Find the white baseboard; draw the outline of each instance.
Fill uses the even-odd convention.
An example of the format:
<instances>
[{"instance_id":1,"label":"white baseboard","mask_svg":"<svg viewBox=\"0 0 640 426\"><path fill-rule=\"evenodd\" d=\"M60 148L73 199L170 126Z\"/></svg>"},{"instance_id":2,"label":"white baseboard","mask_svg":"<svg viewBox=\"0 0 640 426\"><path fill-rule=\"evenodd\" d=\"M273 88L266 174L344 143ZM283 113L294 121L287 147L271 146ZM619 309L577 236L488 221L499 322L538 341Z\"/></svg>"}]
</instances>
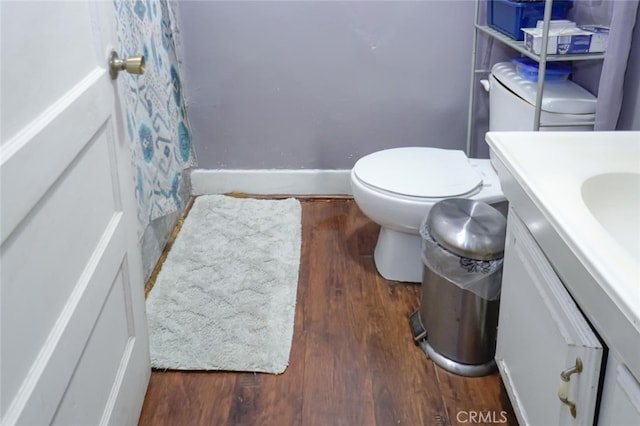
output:
<instances>
[{"instance_id":1,"label":"white baseboard","mask_svg":"<svg viewBox=\"0 0 640 426\"><path fill-rule=\"evenodd\" d=\"M350 183L350 170L333 170L315 169L311 170L281 169L232 170L228 169L209 170L205 169L193 169L191 175L192 195L222 194L232 192L240 192L249 194L276 195L284 194L291 195L331 196L338 195L352 195Z\"/></svg>"}]
</instances>

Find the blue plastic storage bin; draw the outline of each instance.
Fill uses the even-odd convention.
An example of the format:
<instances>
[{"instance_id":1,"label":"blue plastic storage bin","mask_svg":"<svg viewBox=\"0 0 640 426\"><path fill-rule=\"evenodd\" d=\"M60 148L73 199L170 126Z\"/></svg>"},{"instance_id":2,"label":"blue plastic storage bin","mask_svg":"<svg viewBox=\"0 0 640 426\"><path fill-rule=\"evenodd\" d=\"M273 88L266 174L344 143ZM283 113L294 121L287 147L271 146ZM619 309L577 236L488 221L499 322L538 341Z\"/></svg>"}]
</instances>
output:
<instances>
[{"instance_id":1,"label":"blue plastic storage bin","mask_svg":"<svg viewBox=\"0 0 640 426\"><path fill-rule=\"evenodd\" d=\"M536 81L538 80L539 68L539 63L527 57L513 58L512 61L516 66L516 70L519 75L527 80ZM560 81L567 80L573 69L570 65L563 63L551 62L546 64L545 75L545 81Z\"/></svg>"},{"instance_id":2,"label":"blue plastic storage bin","mask_svg":"<svg viewBox=\"0 0 640 426\"><path fill-rule=\"evenodd\" d=\"M505 34L514 39L519 41L524 39L524 34L520 28L535 28L538 20L543 20L544 17L545 1L528 1L520 2L508 0L490 0L488 7L488 22L491 27ZM573 2L565 0L554 0L552 5L551 20L565 19L569 8L572 6Z\"/></svg>"}]
</instances>

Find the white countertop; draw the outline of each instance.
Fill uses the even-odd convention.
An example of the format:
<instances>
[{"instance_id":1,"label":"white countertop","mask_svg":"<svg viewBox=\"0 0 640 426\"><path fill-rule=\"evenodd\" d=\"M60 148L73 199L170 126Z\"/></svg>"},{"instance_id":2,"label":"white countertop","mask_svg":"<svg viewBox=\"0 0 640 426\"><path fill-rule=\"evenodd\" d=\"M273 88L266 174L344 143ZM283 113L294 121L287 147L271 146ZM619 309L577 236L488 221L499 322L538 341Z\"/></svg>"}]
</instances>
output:
<instances>
[{"instance_id":1,"label":"white countertop","mask_svg":"<svg viewBox=\"0 0 640 426\"><path fill-rule=\"evenodd\" d=\"M640 132L489 132L486 137L493 156L502 163L570 249L638 333L633 339L638 339L638 359L640 355L640 194L635 194L640 178ZM610 174L597 185L582 185L588 179L605 174ZM592 212L594 202L601 213L608 216L609 220L603 224L602 217ZM587 193L587 202L582 194ZM622 185L615 184L617 178ZM552 258L551 263L560 261Z\"/></svg>"}]
</instances>

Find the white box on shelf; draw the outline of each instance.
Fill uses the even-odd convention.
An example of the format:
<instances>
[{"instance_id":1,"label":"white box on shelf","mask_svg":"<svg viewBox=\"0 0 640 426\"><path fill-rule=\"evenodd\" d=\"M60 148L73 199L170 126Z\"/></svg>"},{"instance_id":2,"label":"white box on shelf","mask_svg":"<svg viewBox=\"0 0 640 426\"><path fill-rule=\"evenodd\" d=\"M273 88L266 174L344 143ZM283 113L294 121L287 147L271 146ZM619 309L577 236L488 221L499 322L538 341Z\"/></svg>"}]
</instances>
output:
<instances>
[{"instance_id":1,"label":"white box on shelf","mask_svg":"<svg viewBox=\"0 0 640 426\"><path fill-rule=\"evenodd\" d=\"M590 52L605 52L607 47L607 43L609 35L609 28L607 27L596 25L586 25L578 27L592 34L591 37Z\"/></svg>"},{"instance_id":2,"label":"white box on shelf","mask_svg":"<svg viewBox=\"0 0 640 426\"><path fill-rule=\"evenodd\" d=\"M609 28L603 26L591 25L590 26L566 27L551 29L549 31L547 50L547 54L567 54L594 53L605 52L609 33ZM524 42L526 49L536 54L540 54L542 45L542 28L521 28L525 35Z\"/></svg>"},{"instance_id":3,"label":"white box on shelf","mask_svg":"<svg viewBox=\"0 0 640 426\"><path fill-rule=\"evenodd\" d=\"M548 22L550 22L549 26L550 30L555 30L567 28L574 28L578 25L573 21L567 20L551 20ZM542 20L538 20L536 26L537 29L543 29L544 21Z\"/></svg>"}]
</instances>

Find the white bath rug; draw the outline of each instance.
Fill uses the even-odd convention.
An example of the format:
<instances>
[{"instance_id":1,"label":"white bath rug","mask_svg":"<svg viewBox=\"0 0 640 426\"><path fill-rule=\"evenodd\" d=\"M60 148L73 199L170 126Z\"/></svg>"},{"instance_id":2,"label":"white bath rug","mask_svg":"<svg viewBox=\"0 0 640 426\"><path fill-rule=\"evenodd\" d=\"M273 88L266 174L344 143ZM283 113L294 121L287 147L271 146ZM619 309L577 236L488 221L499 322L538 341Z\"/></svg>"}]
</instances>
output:
<instances>
[{"instance_id":1,"label":"white bath rug","mask_svg":"<svg viewBox=\"0 0 640 426\"><path fill-rule=\"evenodd\" d=\"M301 243L301 205L296 199L274 200L241 199L218 195L197 197L147 299L151 359L152 367L160 369L253 371L280 374L287 368L293 332Z\"/></svg>"}]
</instances>

